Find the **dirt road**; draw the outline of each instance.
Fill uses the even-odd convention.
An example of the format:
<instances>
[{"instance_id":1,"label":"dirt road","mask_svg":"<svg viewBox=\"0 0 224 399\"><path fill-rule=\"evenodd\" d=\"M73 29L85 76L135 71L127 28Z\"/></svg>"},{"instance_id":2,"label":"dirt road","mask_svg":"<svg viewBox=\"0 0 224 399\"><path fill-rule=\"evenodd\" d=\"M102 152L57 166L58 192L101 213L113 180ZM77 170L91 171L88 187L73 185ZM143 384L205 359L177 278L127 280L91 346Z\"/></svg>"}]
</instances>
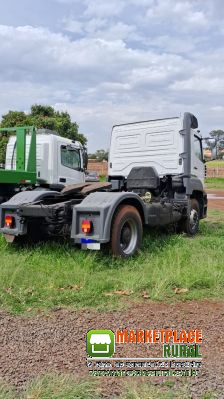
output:
<instances>
[{"instance_id":1,"label":"dirt road","mask_svg":"<svg viewBox=\"0 0 224 399\"><path fill-rule=\"evenodd\" d=\"M208 205L209 209L215 209L219 210L224 211L224 190L207 190L208 196Z\"/></svg>"},{"instance_id":2,"label":"dirt road","mask_svg":"<svg viewBox=\"0 0 224 399\"><path fill-rule=\"evenodd\" d=\"M203 341L200 347L203 365L198 377L189 377L189 381L192 398L197 398L204 392L215 389L224 390L224 337L222 333L224 325L224 302L193 301L171 305L150 303L138 305L132 304L131 308L121 312L99 313L95 311L75 311L61 310L53 312L48 316L25 317L13 316L3 312L0 313L0 376L20 387L27 381L41 373L51 370L81 375L89 375L85 364L86 356L86 333L92 329L110 329L114 331L118 329L178 329L176 330L202 329L203 335ZM120 357L161 357L163 352L160 344L118 344L116 348L116 354ZM104 379L103 383L107 392L113 392L114 388L118 389L122 379L111 377L99 377ZM162 377L154 377L158 381Z\"/></svg>"}]
</instances>

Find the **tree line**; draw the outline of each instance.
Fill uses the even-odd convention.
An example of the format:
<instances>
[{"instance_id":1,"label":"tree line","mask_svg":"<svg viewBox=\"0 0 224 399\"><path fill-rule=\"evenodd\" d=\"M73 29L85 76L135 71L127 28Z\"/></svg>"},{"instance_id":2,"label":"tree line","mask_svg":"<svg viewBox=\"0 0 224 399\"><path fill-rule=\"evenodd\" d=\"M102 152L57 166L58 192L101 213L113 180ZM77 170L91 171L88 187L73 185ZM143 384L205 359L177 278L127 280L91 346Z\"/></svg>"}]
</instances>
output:
<instances>
[{"instance_id":1,"label":"tree line","mask_svg":"<svg viewBox=\"0 0 224 399\"><path fill-rule=\"evenodd\" d=\"M216 148L217 153L217 157L221 159L222 157L223 159L223 151L222 151L224 148L224 130L219 129L217 130L212 130L210 133L210 137L206 138L205 142L206 140L207 149L212 150L215 148Z\"/></svg>"}]
</instances>

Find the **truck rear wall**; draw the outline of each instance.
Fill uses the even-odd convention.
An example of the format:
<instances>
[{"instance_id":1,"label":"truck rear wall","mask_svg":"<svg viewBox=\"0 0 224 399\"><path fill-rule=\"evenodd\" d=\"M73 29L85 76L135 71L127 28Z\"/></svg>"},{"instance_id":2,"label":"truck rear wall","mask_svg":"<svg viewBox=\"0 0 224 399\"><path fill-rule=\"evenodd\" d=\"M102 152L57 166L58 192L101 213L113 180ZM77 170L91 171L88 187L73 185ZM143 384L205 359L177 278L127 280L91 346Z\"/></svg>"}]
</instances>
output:
<instances>
[{"instance_id":1,"label":"truck rear wall","mask_svg":"<svg viewBox=\"0 0 224 399\"><path fill-rule=\"evenodd\" d=\"M133 167L146 166L150 166L155 167L160 177L169 174L177 175L183 172L183 166L180 159L180 155L183 151L184 141L180 131L183 127L183 122L181 117L172 118L127 124L115 126L113 127L111 137L111 143L109 161L109 176L122 176L126 178Z\"/></svg>"}]
</instances>

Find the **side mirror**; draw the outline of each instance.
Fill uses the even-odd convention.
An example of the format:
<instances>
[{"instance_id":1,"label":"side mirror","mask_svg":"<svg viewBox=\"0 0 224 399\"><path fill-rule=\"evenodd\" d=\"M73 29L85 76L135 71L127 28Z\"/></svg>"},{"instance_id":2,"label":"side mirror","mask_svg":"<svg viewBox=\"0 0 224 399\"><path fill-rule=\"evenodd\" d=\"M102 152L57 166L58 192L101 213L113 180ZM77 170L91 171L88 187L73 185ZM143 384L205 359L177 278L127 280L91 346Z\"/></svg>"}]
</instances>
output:
<instances>
[{"instance_id":1,"label":"side mirror","mask_svg":"<svg viewBox=\"0 0 224 399\"><path fill-rule=\"evenodd\" d=\"M191 115L191 128L193 129L197 129L198 127L198 121L196 117L192 114Z\"/></svg>"},{"instance_id":2,"label":"side mirror","mask_svg":"<svg viewBox=\"0 0 224 399\"><path fill-rule=\"evenodd\" d=\"M82 151L83 158L83 162L84 170L86 170L88 165L88 158L87 149L85 146Z\"/></svg>"}]
</instances>

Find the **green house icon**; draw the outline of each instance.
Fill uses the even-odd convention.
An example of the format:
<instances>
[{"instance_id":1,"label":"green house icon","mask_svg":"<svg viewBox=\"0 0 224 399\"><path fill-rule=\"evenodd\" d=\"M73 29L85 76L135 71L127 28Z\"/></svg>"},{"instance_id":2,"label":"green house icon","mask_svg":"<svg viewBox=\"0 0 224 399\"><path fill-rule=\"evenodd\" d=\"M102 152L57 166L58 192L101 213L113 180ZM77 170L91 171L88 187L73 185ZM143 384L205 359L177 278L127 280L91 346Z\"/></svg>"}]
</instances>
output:
<instances>
[{"instance_id":1,"label":"green house icon","mask_svg":"<svg viewBox=\"0 0 224 399\"><path fill-rule=\"evenodd\" d=\"M92 346L92 353L109 353L109 346L111 343L111 339L109 335L110 334L92 334L91 339L90 337L90 342ZM95 350L95 344L98 345L104 345L106 344L107 349L105 350Z\"/></svg>"},{"instance_id":2,"label":"green house icon","mask_svg":"<svg viewBox=\"0 0 224 399\"><path fill-rule=\"evenodd\" d=\"M110 330L92 330L87 333L87 352L89 356L94 357L105 357L105 358L109 357L113 355L115 350L115 340L114 333Z\"/></svg>"}]
</instances>

